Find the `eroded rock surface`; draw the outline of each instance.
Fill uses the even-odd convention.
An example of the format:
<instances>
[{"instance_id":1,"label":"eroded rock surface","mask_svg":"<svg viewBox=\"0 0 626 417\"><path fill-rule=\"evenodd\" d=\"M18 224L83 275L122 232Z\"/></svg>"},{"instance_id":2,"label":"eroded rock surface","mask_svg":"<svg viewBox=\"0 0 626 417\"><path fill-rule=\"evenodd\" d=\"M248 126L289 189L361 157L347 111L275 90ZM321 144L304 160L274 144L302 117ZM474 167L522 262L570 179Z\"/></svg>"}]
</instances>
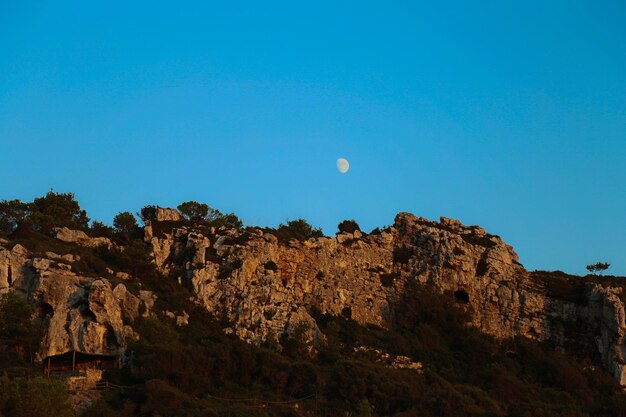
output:
<instances>
[{"instance_id":1,"label":"eroded rock surface","mask_svg":"<svg viewBox=\"0 0 626 417\"><path fill-rule=\"evenodd\" d=\"M81 246L92 248L103 246L109 248L113 246L112 242L108 238L102 237L90 237L82 231L78 230L73 230L65 227L55 229L56 233L56 238L62 241L70 243L75 243Z\"/></svg>"},{"instance_id":2,"label":"eroded rock surface","mask_svg":"<svg viewBox=\"0 0 626 417\"><path fill-rule=\"evenodd\" d=\"M123 283L113 286L106 278L83 277L71 271L71 262L78 258L70 254L62 256L48 251L45 258L34 256L20 245L15 245L12 249L0 248L0 292L18 291L26 295L37 307L37 313L43 319L47 327L38 355L39 359L74 351L87 354L117 356L126 349L126 336L135 336L131 325L136 318L143 314L147 314L154 302L151 294L143 294L138 297L129 292Z\"/></svg>"},{"instance_id":3,"label":"eroded rock surface","mask_svg":"<svg viewBox=\"0 0 626 417\"><path fill-rule=\"evenodd\" d=\"M603 362L619 381L626 384L624 334L624 303L614 293L622 290L589 283L580 286L576 294L563 297L553 294L548 282L525 270L511 246L477 226L466 226L455 220L442 218L437 223L407 213L399 213L391 227L377 234L347 233L304 241L279 242L275 235L261 231L211 230L203 233L181 226L164 230L155 222L147 225L146 240L152 243L155 263L163 272L174 274L181 283L190 287L201 304L216 316L228 320L232 325L227 330L254 344L294 329L296 324L305 323L312 329L311 338L323 338L315 322L313 311L349 317L360 323L391 327L408 286L425 285L453 293L458 303L466 305L471 313L471 323L494 337L503 338L521 335L536 340L550 340L560 345L573 345L598 352Z\"/></svg>"},{"instance_id":4,"label":"eroded rock surface","mask_svg":"<svg viewBox=\"0 0 626 417\"><path fill-rule=\"evenodd\" d=\"M165 274L191 289L197 302L218 318L229 324L226 330L251 343L258 343L295 330L305 323L310 338L317 343L325 338L316 324L317 313L346 316L360 323L390 328L403 313L402 307L415 287L426 286L454 294L454 299L470 312L471 324L498 338L521 336L585 350L598 355L604 365L622 385L626 386L626 318L624 285L606 280L592 280L555 273L527 272L511 246L477 226L465 226L457 221L445 218L435 222L406 213L398 214L392 226L375 234L364 234L358 231L302 241L280 241L275 234L260 229L190 228L175 210L158 208L155 219L146 223L144 239L152 245L154 263ZM117 355L124 351L126 337L136 337L132 326L137 317L149 315L157 298L149 291L130 292L125 284L131 277L120 271L106 270L111 279L81 276L72 271L72 264L81 260L77 254L31 254L23 247L5 240L0 242L0 293L12 290L22 292L37 305L39 315L46 319L47 329L39 354L39 359L72 351L101 355ZM60 230L57 238L83 246L94 247L81 232ZM167 312L179 326L187 325L189 318L186 312Z\"/></svg>"}]
</instances>

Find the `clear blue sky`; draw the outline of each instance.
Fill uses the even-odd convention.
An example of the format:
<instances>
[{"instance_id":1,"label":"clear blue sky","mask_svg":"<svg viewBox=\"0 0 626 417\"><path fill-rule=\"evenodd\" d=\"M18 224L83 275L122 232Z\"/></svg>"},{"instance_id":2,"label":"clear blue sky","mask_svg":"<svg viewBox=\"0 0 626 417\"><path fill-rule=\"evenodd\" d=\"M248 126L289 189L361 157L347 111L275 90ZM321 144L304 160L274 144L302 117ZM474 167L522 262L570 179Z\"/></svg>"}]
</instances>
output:
<instances>
[{"instance_id":1,"label":"clear blue sky","mask_svg":"<svg viewBox=\"0 0 626 417\"><path fill-rule=\"evenodd\" d=\"M191 198L237 214L248 224L271 225L302 216L331 234L340 220L354 217L365 230L392 223L396 212L407 211L436 220L441 214L485 227L514 246L528 269L557 269L582 274L586 264L603 259L614 264L610 272L626 275L626 3L622 0L588 1L349 1L284 2L30 1L0 1L0 199L31 199L50 190L74 192L91 217L110 223L117 211L136 210L149 203L172 207ZM339 175L334 162L339 156L351 160L351 170Z\"/></svg>"}]
</instances>

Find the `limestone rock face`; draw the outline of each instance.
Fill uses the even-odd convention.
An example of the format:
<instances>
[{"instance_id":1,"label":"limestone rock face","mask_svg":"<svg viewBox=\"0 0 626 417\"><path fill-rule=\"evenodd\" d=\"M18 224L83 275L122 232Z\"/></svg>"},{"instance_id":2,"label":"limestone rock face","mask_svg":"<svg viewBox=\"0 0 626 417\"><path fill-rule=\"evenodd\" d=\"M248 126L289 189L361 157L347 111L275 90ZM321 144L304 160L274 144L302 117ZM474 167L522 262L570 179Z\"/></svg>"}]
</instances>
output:
<instances>
[{"instance_id":1,"label":"limestone rock face","mask_svg":"<svg viewBox=\"0 0 626 417\"><path fill-rule=\"evenodd\" d=\"M259 343L308 326L308 336L315 344L325 340L315 321L318 313L344 316L361 323L390 328L403 313L402 308L410 298L412 288L423 286L454 294L455 301L470 313L470 324L497 338L521 336L594 352L619 383L626 387L626 284L614 281L526 271L511 246L477 226L466 226L455 220L443 218L436 222L405 213L398 214L392 226L373 234L343 232L334 237L281 241L273 233L259 229L245 230L185 226L176 210L158 209L154 220L146 222L144 240L150 242L156 267L193 291L196 301L218 318L224 319L230 324L226 330L251 343ZM22 246L3 240L0 244L0 293L20 291L36 304L38 314L47 322L47 330L38 355L40 359L72 351L102 355L118 355L124 351L126 337L137 337L132 327L137 318L151 314L156 298L152 292L143 290L133 294L122 282L115 285L105 278L81 276L72 271L72 265L81 259L77 254L30 253ZM111 246L109 239L90 238L82 232L59 228L57 238L86 247ZM188 324L189 316L184 312L166 312L180 327ZM106 273L116 282L130 280L130 275L108 269Z\"/></svg>"},{"instance_id":2,"label":"limestone rock face","mask_svg":"<svg viewBox=\"0 0 626 417\"><path fill-rule=\"evenodd\" d=\"M156 212L155 221L180 221L184 219L176 209L157 207Z\"/></svg>"},{"instance_id":3,"label":"limestone rock face","mask_svg":"<svg viewBox=\"0 0 626 417\"><path fill-rule=\"evenodd\" d=\"M126 347L125 337L134 335L131 325L136 318L150 310L155 301L150 294L143 294L142 299L129 292L123 284L119 284L113 288L108 280L103 278L83 277L72 272L69 263L77 258L70 254L62 256L46 252L46 258L36 257L19 245L15 245L11 250L0 248L0 292L19 291L28 296L36 305L39 316L44 319L47 327L38 355L38 359L74 351L90 354L105 355L117 355L123 352Z\"/></svg>"},{"instance_id":4,"label":"limestone rock face","mask_svg":"<svg viewBox=\"0 0 626 417\"><path fill-rule=\"evenodd\" d=\"M15 288L25 293L29 292L33 283L32 271L28 267L29 260L28 257L28 251L18 243L9 250L4 248L0 248L0 294L9 290L9 288Z\"/></svg>"},{"instance_id":5,"label":"limestone rock face","mask_svg":"<svg viewBox=\"0 0 626 417\"><path fill-rule=\"evenodd\" d=\"M609 371L622 386L626 386L626 325L625 320L626 316L622 290L621 288L606 288L599 285L592 285L589 291L589 309L588 313L590 317L594 317L597 324L595 341L603 363Z\"/></svg>"},{"instance_id":6,"label":"limestone rock face","mask_svg":"<svg viewBox=\"0 0 626 417\"><path fill-rule=\"evenodd\" d=\"M73 230L65 227L55 229L56 233L56 238L62 241L70 243L74 243L78 244L82 246L93 248L101 246L104 246L108 248L111 248L113 244L108 238L102 237L96 237L94 238L90 237L85 233L79 230Z\"/></svg>"},{"instance_id":7,"label":"limestone rock face","mask_svg":"<svg viewBox=\"0 0 626 417\"><path fill-rule=\"evenodd\" d=\"M279 242L276 236L261 231L211 230L202 233L185 227L173 228L156 236L151 233L152 225L148 224L146 239L152 243L155 262L163 272L181 271L177 280L192 289L197 299L208 311L232 324L227 330L252 343L257 343L285 332L289 333L300 323L307 323L313 339L323 339L314 319L313 311L349 317L360 323L391 327L408 286L422 285L453 293L457 301L471 312L471 324L498 338L521 335L536 340L550 340L559 345L572 345L600 351L604 365L626 386L624 305L616 293L618 289L592 285L578 285L575 297L554 295L549 282L525 270L511 246L477 226L465 226L458 221L442 217L438 223L406 213L398 213L393 225L378 234L341 233L337 236L298 241Z\"/></svg>"}]
</instances>

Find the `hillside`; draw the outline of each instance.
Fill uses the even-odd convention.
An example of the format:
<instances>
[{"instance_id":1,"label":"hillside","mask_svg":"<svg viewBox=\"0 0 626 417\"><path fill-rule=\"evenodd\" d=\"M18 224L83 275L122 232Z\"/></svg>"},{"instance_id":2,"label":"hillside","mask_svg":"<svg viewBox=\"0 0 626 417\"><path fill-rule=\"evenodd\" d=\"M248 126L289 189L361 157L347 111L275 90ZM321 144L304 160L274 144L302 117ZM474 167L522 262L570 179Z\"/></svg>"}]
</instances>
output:
<instances>
[{"instance_id":1,"label":"hillside","mask_svg":"<svg viewBox=\"0 0 626 417\"><path fill-rule=\"evenodd\" d=\"M74 409L89 415L274 416L358 415L395 416L487 415L492 416L618 416L626 414L624 338L626 331L622 277L569 276L560 272L525 271L512 247L482 228L443 218L436 222L399 212L391 226L364 234L355 223L333 237L322 236L303 222L274 229L242 226L237 217L188 205L179 210L147 206L140 212L144 225L138 227L130 215L116 217L115 229L89 220L71 194L50 193L30 203L7 201L0 203L0 290L4 294L0 308L1 363L5 372L0 410L5 415L71 415L65 382L68 375L93 369L115 388L80 400L86 391L69 384Z\"/></svg>"}]
</instances>

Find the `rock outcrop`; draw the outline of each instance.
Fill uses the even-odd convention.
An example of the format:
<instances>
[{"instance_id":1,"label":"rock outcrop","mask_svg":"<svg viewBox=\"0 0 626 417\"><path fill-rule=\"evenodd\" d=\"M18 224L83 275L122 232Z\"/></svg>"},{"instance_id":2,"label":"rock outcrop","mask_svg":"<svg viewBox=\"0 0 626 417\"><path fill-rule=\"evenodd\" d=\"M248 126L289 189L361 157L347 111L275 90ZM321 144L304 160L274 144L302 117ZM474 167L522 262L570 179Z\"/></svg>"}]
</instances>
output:
<instances>
[{"instance_id":1,"label":"rock outcrop","mask_svg":"<svg viewBox=\"0 0 626 417\"><path fill-rule=\"evenodd\" d=\"M314 343L321 343L325 338L315 322L319 314L341 315L361 323L391 328L400 316L413 288L426 286L455 295L454 299L470 313L470 324L497 338L520 336L595 353L620 384L626 386L626 317L624 284L606 279L593 280L556 273L527 272L512 247L478 226L467 226L445 217L436 222L405 213L398 214L392 227L367 235L356 229L330 237L313 238L305 241L281 240L272 230L190 227L176 210L157 208L153 219L146 221L144 240L151 244L154 262L160 271L192 290L196 302L229 325L225 330L256 344L305 327ZM151 314L156 298L150 291L129 292L131 277L126 273L107 268L106 277L78 275L72 265L81 261L79 254L31 253L22 246L3 240L0 244L0 293L12 290L21 292L36 304L39 316L47 322L47 330L38 355L40 359L73 351L93 355L118 355L124 352L126 337L136 337L132 324L138 317ZM103 246L116 250L108 239L89 237L81 231L58 229L57 238L83 247L92 248ZM187 312L164 312L181 327L189 321Z\"/></svg>"},{"instance_id":2,"label":"rock outcrop","mask_svg":"<svg viewBox=\"0 0 626 417\"><path fill-rule=\"evenodd\" d=\"M62 241L70 243L75 243L81 246L90 248L94 248L102 246L109 248L113 246L112 242L108 238L102 237L89 237L85 232L78 230L74 230L64 227L55 229L56 233L56 238Z\"/></svg>"},{"instance_id":3,"label":"rock outcrop","mask_svg":"<svg viewBox=\"0 0 626 417\"><path fill-rule=\"evenodd\" d=\"M624 305L617 293L622 290L597 283L564 284L575 289L564 296L554 293L551 282L525 270L511 246L477 226L464 226L460 222L445 218L436 223L407 213L399 213L392 226L377 234L341 233L335 237L314 238L303 242L294 240L282 242L273 234L261 230L251 231L215 229L202 232L180 225L164 229L155 221L146 225L146 238L152 245L155 263L163 272L175 275L178 281L192 289L199 303L212 313L232 324L227 330L254 344L292 330L300 323L306 323L313 339L324 339L313 317L312 311L348 317L360 323L391 327L408 286L427 285L441 292L448 291L471 312L471 324L498 338L522 336L537 340L550 340L559 345L572 345L597 352L605 365L621 383L626 384L624 367L625 345Z\"/></svg>"},{"instance_id":4,"label":"rock outcrop","mask_svg":"<svg viewBox=\"0 0 626 417\"><path fill-rule=\"evenodd\" d=\"M33 255L20 245L15 245L12 249L0 248L0 292L20 291L37 305L37 312L46 324L46 331L37 356L41 359L73 351L86 354L96 355L117 356L123 353L126 347L126 336L134 337L134 332L131 326L134 320L142 314L148 314L151 306L154 302L152 294L142 294L138 297L129 292L123 282L113 286L108 279L81 276L71 271L71 263L80 258L72 254L60 255L48 252L45 258Z\"/></svg>"}]
</instances>

